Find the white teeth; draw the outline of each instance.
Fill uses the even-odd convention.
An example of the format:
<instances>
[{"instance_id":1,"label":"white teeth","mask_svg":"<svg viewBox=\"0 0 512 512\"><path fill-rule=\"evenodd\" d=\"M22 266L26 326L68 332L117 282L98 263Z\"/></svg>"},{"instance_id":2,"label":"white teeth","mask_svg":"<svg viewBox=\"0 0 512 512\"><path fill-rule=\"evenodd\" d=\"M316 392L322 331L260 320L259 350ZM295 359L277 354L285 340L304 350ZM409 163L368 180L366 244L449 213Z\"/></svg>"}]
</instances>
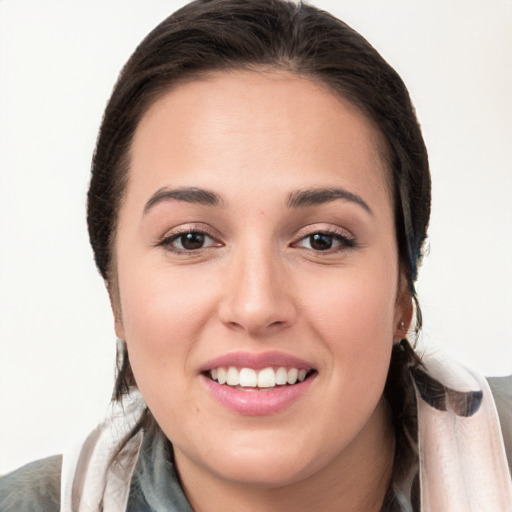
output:
<instances>
[{"instance_id":1,"label":"white teeth","mask_svg":"<svg viewBox=\"0 0 512 512\"><path fill-rule=\"evenodd\" d=\"M219 368L218 369L218 380L219 384L225 384L227 380L227 373L225 369L226 368L221 367Z\"/></svg>"},{"instance_id":2,"label":"white teeth","mask_svg":"<svg viewBox=\"0 0 512 512\"><path fill-rule=\"evenodd\" d=\"M238 371L236 367L229 367L227 371L227 379L226 383L231 386L236 386L240 384L240 374Z\"/></svg>"},{"instance_id":3,"label":"white teeth","mask_svg":"<svg viewBox=\"0 0 512 512\"><path fill-rule=\"evenodd\" d=\"M287 384L287 379L288 373L286 369L287 368L281 367L276 371L276 375L275 379L276 385L283 385Z\"/></svg>"},{"instance_id":4,"label":"white teeth","mask_svg":"<svg viewBox=\"0 0 512 512\"><path fill-rule=\"evenodd\" d=\"M257 387L257 375L256 371L250 368L242 368L240 371L240 375L239 382L241 386L246 387Z\"/></svg>"},{"instance_id":5,"label":"white teeth","mask_svg":"<svg viewBox=\"0 0 512 512\"><path fill-rule=\"evenodd\" d=\"M210 373L211 378L221 384L226 384L230 386L268 388L272 388L276 386L291 385L304 381L308 373L306 369L289 368L281 367L275 369L270 366L259 371L249 368L244 367L239 370L237 367L220 367L211 370Z\"/></svg>"},{"instance_id":6,"label":"white teeth","mask_svg":"<svg viewBox=\"0 0 512 512\"><path fill-rule=\"evenodd\" d=\"M294 368L292 368L288 370L287 377L287 383L291 385L295 384L297 380L298 376L298 369Z\"/></svg>"},{"instance_id":7,"label":"white teeth","mask_svg":"<svg viewBox=\"0 0 512 512\"><path fill-rule=\"evenodd\" d=\"M258 373L258 377L257 384L259 388L266 388L275 387L276 383L276 379L275 374L273 368L265 368Z\"/></svg>"}]
</instances>

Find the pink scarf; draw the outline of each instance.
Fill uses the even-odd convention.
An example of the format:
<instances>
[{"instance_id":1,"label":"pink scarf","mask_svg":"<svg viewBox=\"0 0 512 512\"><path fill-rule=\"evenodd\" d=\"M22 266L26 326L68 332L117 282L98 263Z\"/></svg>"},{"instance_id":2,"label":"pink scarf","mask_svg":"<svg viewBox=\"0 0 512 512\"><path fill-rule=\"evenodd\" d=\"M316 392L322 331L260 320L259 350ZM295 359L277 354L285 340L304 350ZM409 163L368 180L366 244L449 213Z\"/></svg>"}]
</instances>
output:
<instances>
[{"instance_id":1,"label":"pink scarf","mask_svg":"<svg viewBox=\"0 0 512 512\"><path fill-rule=\"evenodd\" d=\"M486 380L476 372L453 360L444 352L438 351L422 355L424 368L414 374L418 411L419 468L422 512L512 512L512 485L499 421L494 401ZM134 389L122 404L114 405L111 417L90 434L88 438L66 454L63 460L61 492L61 512L125 512L132 478L142 440L142 432L131 439L121 452L123 464L110 464L121 442L134 426L146 407L138 391ZM410 503L401 503L403 512L411 511Z\"/></svg>"}]
</instances>

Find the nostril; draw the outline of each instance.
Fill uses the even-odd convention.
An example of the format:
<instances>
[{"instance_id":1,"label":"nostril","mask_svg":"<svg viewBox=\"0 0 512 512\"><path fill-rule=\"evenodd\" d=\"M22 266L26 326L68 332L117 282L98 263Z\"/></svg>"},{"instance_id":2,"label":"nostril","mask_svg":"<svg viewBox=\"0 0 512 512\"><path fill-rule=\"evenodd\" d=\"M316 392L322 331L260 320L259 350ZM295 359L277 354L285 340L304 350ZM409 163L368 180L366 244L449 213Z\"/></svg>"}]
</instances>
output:
<instances>
[{"instance_id":1,"label":"nostril","mask_svg":"<svg viewBox=\"0 0 512 512\"><path fill-rule=\"evenodd\" d=\"M234 330L241 331L245 330L243 326L240 324L236 322L232 321L228 322L226 322L226 325L230 328Z\"/></svg>"}]
</instances>

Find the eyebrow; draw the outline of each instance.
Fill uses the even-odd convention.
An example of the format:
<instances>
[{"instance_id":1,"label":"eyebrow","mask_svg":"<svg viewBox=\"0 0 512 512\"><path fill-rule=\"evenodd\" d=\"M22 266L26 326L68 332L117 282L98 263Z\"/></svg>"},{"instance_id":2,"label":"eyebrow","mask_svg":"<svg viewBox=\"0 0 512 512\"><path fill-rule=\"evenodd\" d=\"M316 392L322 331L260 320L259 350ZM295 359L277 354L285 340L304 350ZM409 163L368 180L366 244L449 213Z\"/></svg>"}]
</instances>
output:
<instances>
[{"instance_id":1,"label":"eyebrow","mask_svg":"<svg viewBox=\"0 0 512 512\"><path fill-rule=\"evenodd\" d=\"M358 195L351 192L343 188L312 188L314 189L299 190L291 193L288 198L287 206L291 208L297 208L313 206L328 203L340 199L352 202L360 206L371 215L374 215L368 204Z\"/></svg>"},{"instance_id":2,"label":"eyebrow","mask_svg":"<svg viewBox=\"0 0 512 512\"><path fill-rule=\"evenodd\" d=\"M289 196L286 205L290 208L299 208L318 205L334 201L340 199L352 202L362 207L364 210L373 215L371 208L368 205L360 196L342 188L315 188L311 189L293 191ZM223 199L216 193L208 190L195 187L183 187L175 189L171 189L164 187L153 194L146 204L144 210L144 215L154 206L160 202L174 200L203 205L208 206L216 206L223 205Z\"/></svg>"},{"instance_id":3,"label":"eyebrow","mask_svg":"<svg viewBox=\"0 0 512 512\"><path fill-rule=\"evenodd\" d=\"M144 209L144 214L148 213L150 209L160 202L173 200L180 201L208 206L218 206L223 204L221 197L217 194L211 191L195 187L185 187L174 189L163 187L154 193L147 202Z\"/></svg>"}]
</instances>

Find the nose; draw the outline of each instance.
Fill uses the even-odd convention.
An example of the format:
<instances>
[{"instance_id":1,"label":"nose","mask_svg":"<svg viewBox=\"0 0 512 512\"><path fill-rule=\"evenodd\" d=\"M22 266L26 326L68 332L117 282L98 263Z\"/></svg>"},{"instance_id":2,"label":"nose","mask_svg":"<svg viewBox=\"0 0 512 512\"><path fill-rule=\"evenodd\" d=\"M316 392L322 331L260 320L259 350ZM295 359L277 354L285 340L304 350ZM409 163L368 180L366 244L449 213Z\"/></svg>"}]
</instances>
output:
<instances>
[{"instance_id":1,"label":"nose","mask_svg":"<svg viewBox=\"0 0 512 512\"><path fill-rule=\"evenodd\" d=\"M253 336L264 336L289 327L295 323L297 315L296 305L293 299L292 284L281 260L272 249L250 244L250 246L237 248L230 259L226 276L224 293L219 308L219 316L221 321L231 329L243 331Z\"/></svg>"}]
</instances>

